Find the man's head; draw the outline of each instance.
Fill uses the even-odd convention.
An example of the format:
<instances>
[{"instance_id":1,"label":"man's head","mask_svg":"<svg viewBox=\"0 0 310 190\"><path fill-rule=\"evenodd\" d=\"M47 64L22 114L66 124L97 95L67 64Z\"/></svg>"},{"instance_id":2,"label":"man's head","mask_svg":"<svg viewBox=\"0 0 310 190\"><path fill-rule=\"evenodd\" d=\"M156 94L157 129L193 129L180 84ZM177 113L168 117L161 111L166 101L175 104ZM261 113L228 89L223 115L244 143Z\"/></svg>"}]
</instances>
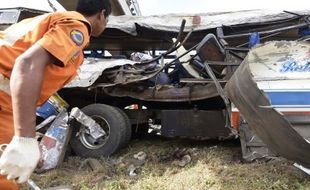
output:
<instances>
[{"instance_id":1,"label":"man's head","mask_svg":"<svg viewBox=\"0 0 310 190\"><path fill-rule=\"evenodd\" d=\"M108 20L108 18L112 11L111 4L110 0L78 0L76 11L84 15L86 19L90 22L92 28L92 32L91 35L95 37L99 36L104 30L106 27Z\"/></svg>"}]
</instances>

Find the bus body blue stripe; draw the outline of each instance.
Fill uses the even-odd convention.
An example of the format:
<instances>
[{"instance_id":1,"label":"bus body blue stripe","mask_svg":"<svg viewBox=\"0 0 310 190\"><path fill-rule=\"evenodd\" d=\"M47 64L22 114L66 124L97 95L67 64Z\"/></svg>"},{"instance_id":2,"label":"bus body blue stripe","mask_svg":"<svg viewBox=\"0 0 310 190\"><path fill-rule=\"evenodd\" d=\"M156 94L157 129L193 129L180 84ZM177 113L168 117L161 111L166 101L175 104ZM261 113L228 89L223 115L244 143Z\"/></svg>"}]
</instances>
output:
<instances>
[{"instance_id":1,"label":"bus body blue stripe","mask_svg":"<svg viewBox=\"0 0 310 190\"><path fill-rule=\"evenodd\" d=\"M278 105L282 107L285 106L292 107L290 106L303 107L310 107L310 91L294 91L290 92L280 91L276 92L276 91L269 92L267 91L266 93L270 100L272 105L276 106Z\"/></svg>"}]
</instances>

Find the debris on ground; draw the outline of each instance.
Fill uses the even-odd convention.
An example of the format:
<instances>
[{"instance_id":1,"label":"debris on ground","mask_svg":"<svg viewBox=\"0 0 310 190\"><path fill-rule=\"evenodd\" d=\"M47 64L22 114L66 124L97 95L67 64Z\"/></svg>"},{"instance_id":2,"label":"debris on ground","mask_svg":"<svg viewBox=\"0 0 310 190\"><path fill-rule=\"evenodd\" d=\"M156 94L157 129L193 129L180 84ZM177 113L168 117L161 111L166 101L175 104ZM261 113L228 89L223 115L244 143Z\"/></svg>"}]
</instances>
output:
<instances>
[{"instance_id":1,"label":"debris on ground","mask_svg":"<svg viewBox=\"0 0 310 190\"><path fill-rule=\"evenodd\" d=\"M190 149L186 148L180 149L181 148L176 148L173 152L166 155L160 155L158 159L159 162L163 162L168 161L178 160L182 159L185 155L193 156L197 156L197 150L196 148L192 148Z\"/></svg>"},{"instance_id":2,"label":"debris on ground","mask_svg":"<svg viewBox=\"0 0 310 190\"><path fill-rule=\"evenodd\" d=\"M43 190L73 190L72 186L66 186L68 185L64 186L61 186L53 187L45 189Z\"/></svg>"},{"instance_id":3,"label":"debris on ground","mask_svg":"<svg viewBox=\"0 0 310 190\"><path fill-rule=\"evenodd\" d=\"M191 156L189 155L185 155L185 157L184 155L180 161L179 161L178 165L182 167L186 166L187 164L191 162Z\"/></svg>"},{"instance_id":4,"label":"debris on ground","mask_svg":"<svg viewBox=\"0 0 310 190\"><path fill-rule=\"evenodd\" d=\"M87 162L89 166L92 170L93 171L97 171L101 169L102 169L102 165L99 161L99 160L91 158L87 160L89 161Z\"/></svg>"},{"instance_id":5,"label":"debris on ground","mask_svg":"<svg viewBox=\"0 0 310 190\"><path fill-rule=\"evenodd\" d=\"M127 171L128 169L128 174L130 177L134 177L138 175L136 169L137 171L137 167L135 165L131 164L131 166L130 164L128 168Z\"/></svg>"},{"instance_id":6,"label":"debris on ground","mask_svg":"<svg viewBox=\"0 0 310 190\"><path fill-rule=\"evenodd\" d=\"M76 157L70 157L66 159L61 168L49 171L43 174L34 174L30 177L43 189L66 185L71 185L74 189L85 190L98 189L102 190L129 189L153 190L157 189L176 190L182 184L182 189L212 189L216 190L253 189L269 189L272 187L275 189L309 189L310 185L309 177L296 168L286 159L264 163L242 163L234 162L233 155L241 156L240 144L235 141L218 142L217 149L209 149L215 143L207 141L191 146L182 139L164 140L158 136L152 139L143 138L138 141L132 141L129 148L109 158L102 158L97 160L102 164L103 169L98 171L92 171L84 158ZM148 156L144 165L137 166L134 161L142 163L133 156L141 151L145 152ZM173 161L180 161L185 156L190 155L191 161L184 168L173 164ZM82 162L85 162L83 169L77 170L81 165ZM23 190L31 190L25 183ZM164 154L167 159L159 161ZM171 155L178 155L179 159Z\"/></svg>"},{"instance_id":7,"label":"debris on ground","mask_svg":"<svg viewBox=\"0 0 310 190\"><path fill-rule=\"evenodd\" d=\"M103 168L101 163L100 163L98 159L91 158L87 158L89 159L85 159L84 162L83 160L79 168L79 170L80 170L86 166L91 167L89 168L93 171L97 171Z\"/></svg>"},{"instance_id":8,"label":"debris on ground","mask_svg":"<svg viewBox=\"0 0 310 190\"><path fill-rule=\"evenodd\" d=\"M46 188L43 190L73 190L73 187L68 185L64 185L66 186L59 186ZM27 185L33 190L41 190L41 189L33 180L29 179L28 178Z\"/></svg>"},{"instance_id":9,"label":"debris on ground","mask_svg":"<svg viewBox=\"0 0 310 190\"><path fill-rule=\"evenodd\" d=\"M146 160L146 156L147 157L146 153L141 151L141 152L138 153L134 155L134 159L135 158L139 160L142 161Z\"/></svg>"},{"instance_id":10,"label":"debris on ground","mask_svg":"<svg viewBox=\"0 0 310 190\"><path fill-rule=\"evenodd\" d=\"M118 166L119 165L124 164L124 157L119 157L115 159L111 159L111 163L114 165Z\"/></svg>"},{"instance_id":11,"label":"debris on ground","mask_svg":"<svg viewBox=\"0 0 310 190\"><path fill-rule=\"evenodd\" d=\"M172 161L172 165L181 166L179 167L184 167L190 163L192 161L193 157L197 157L198 155L198 149L196 148L187 148L179 149L181 148L176 148L174 151L166 155L161 155L158 157L158 161L161 162L167 162Z\"/></svg>"}]
</instances>

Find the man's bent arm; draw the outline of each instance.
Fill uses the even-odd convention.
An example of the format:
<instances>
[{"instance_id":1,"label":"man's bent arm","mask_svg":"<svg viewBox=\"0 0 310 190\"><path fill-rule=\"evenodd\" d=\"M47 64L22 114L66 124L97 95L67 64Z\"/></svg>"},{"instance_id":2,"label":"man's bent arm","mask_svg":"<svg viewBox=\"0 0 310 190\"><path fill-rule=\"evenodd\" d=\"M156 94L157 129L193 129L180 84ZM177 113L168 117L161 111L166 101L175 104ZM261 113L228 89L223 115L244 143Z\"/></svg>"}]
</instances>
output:
<instances>
[{"instance_id":1,"label":"man's bent arm","mask_svg":"<svg viewBox=\"0 0 310 190\"><path fill-rule=\"evenodd\" d=\"M12 101L14 124L15 136L30 137L35 137L36 111L36 105L39 98L44 76L44 71L47 64L55 61L55 58L48 52L39 45L35 44L20 56L16 59L14 67L11 76L10 81L10 85Z\"/></svg>"}]
</instances>

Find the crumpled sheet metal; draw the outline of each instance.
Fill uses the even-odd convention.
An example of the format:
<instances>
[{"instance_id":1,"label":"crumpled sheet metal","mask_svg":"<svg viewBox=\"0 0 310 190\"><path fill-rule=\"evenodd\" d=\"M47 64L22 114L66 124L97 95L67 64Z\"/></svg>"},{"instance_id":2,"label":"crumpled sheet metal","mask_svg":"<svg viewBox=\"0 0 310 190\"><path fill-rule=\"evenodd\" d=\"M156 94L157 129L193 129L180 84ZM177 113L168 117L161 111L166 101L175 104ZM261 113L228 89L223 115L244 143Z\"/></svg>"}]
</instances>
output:
<instances>
[{"instance_id":1,"label":"crumpled sheet metal","mask_svg":"<svg viewBox=\"0 0 310 190\"><path fill-rule=\"evenodd\" d=\"M270 149L278 153L282 156L288 159L296 162L310 169L310 143L305 140L300 134L293 129L291 124L282 114L272 107L269 100L264 92L258 88L257 83L253 80L253 76L250 69L250 63L247 57L234 74L229 81L225 89L227 94L230 99L239 110L248 123L251 130L253 130Z\"/></svg>"},{"instance_id":2,"label":"crumpled sheet metal","mask_svg":"<svg viewBox=\"0 0 310 190\"><path fill-rule=\"evenodd\" d=\"M133 65L138 63L127 59L106 59L92 58L88 58L86 59L85 59L83 64L81 65L79 69L76 77L65 86L65 88L82 87L90 87L102 74L106 69L112 68L118 66L127 65L125 64Z\"/></svg>"},{"instance_id":3,"label":"crumpled sheet metal","mask_svg":"<svg viewBox=\"0 0 310 190\"><path fill-rule=\"evenodd\" d=\"M77 107L75 107L71 109L70 116L71 117L75 118L78 122L85 126L89 131L90 135L91 136L96 140L106 135L106 133L105 132L97 122L89 116L88 116L84 113Z\"/></svg>"},{"instance_id":4,"label":"crumpled sheet metal","mask_svg":"<svg viewBox=\"0 0 310 190\"><path fill-rule=\"evenodd\" d=\"M111 88L104 88L104 92L110 96L119 97L129 97L141 100L147 101L170 102L178 102L191 101L202 100L219 96L214 84L200 85L197 84L192 86L185 86L181 88L177 88L171 85L161 86L160 88L154 87L147 88L143 90L139 90L131 85L121 86L115 86ZM138 84L133 84L137 87Z\"/></svg>"},{"instance_id":5,"label":"crumpled sheet metal","mask_svg":"<svg viewBox=\"0 0 310 190\"><path fill-rule=\"evenodd\" d=\"M273 21L290 18L294 17L294 15L278 10L248 10L244 11L224 12L209 13L193 14L174 14L162 15L140 16L112 16L107 26L107 29L116 29L124 32L133 36L137 36L137 26L155 30L174 32L179 32L181 23L184 18L186 21L185 32L189 32L190 30L195 29L195 31L198 31L216 28L224 25L228 26L240 24L263 22L269 21ZM294 11L294 12L302 15L305 14L310 14L310 10L305 10L303 11Z\"/></svg>"}]
</instances>

